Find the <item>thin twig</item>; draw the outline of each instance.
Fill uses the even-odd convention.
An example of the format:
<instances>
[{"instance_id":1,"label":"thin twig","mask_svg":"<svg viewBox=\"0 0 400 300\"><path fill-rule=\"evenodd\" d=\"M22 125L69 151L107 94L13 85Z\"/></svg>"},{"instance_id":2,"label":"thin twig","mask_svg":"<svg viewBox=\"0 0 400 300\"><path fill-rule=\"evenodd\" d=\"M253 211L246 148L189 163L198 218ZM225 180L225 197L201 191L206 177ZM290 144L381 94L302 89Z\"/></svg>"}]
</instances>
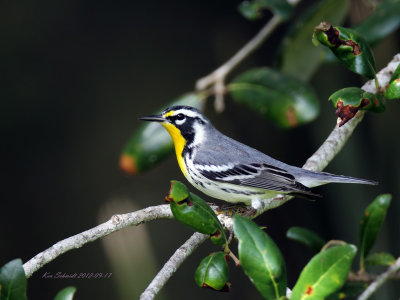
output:
<instances>
[{"instance_id":1,"label":"thin twig","mask_svg":"<svg viewBox=\"0 0 400 300\"><path fill-rule=\"evenodd\" d=\"M230 72L242 61L257 49L274 30L282 21L282 18L276 15L264 25L260 31L226 62L211 73L204 77L197 80L196 85L196 90L203 90L217 82L223 82L226 75Z\"/></svg>"},{"instance_id":2,"label":"thin twig","mask_svg":"<svg viewBox=\"0 0 400 300\"><path fill-rule=\"evenodd\" d=\"M195 232L182 246L180 246L165 264L146 289L140 296L140 300L149 300L153 299L168 280L177 270L186 258L204 241L210 236Z\"/></svg>"},{"instance_id":3,"label":"thin twig","mask_svg":"<svg viewBox=\"0 0 400 300\"><path fill-rule=\"evenodd\" d=\"M347 277L347 281L350 282L360 282L369 283L376 279L377 275L376 274L372 274L365 272L357 272L350 271Z\"/></svg>"},{"instance_id":4,"label":"thin twig","mask_svg":"<svg viewBox=\"0 0 400 300\"><path fill-rule=\"evenodd\" d=\"M213 85L215 96L215 108L218 113L224 110L225 77L239 64L252 53L263 44L263 43L271 34L283 20L279 15L274 15L261 29L258 33L227 61L208 75L197 80L196 85L196 90L201 91ZM293 6L297 5L302 0L290 0L289 3Z\"/></svg>"},{"instance_id":5,"label":"thin twig","mask_svg":"<svg viewBox=\"0 0 400 300\"><path fill-rule=\"evenodd\" d=\"M347 243L341 240L331 240L329 241L321 248L320 252L326 251L329 248L333 246L341 245L345 245Z\"/></svg>"},{"instance_id":6,"label":"thin twig","mask_svg":"<svg viewBox=\"0 0 400 300\"><path fill-rule=\"evenodd\" d=\"M387 271L378 276L358 298L358 300L365 300L369 298L381 285L393 276L396 272L400 270L400 256L395 262L395 263L390 266Z\"/></svg>"},{"instance_id":7,"label":"thin twig","mask_svg":"<svg viewBox=\"0 0 400 300\"><path fill-rule=\"evenodd\" d=\"M141 295L140 300L150 300L154 298L160 290L166 283L173 274L183 262L200 244L210 237L201 233L196 233L188 240L174 253L152 281L146 289ZM226 230L232 230L233 226L233 221L232 217L224 214L219 214L218 217L219 220ZM240 264L239 260L236 258L232 252L229 252L236 265ZM210 205L215 212L219 207L215 205Z\"/></svg>"},{"instance_id":8,"label":"thin twig","mask_svg":"<svg viewBox=\"0 0 400 300\"><path fill-rule=\"evenodd\" d=\"M236 266L236 267L240 266L240 262L239 260L233 252L229 250L228 254L230 258L231 257L234 262Z\"/></svg>"},{"instance_id":9,"label":"thin twig","mask_svg":"<svg viewBox=\"0 0 400 300\"><path fill-rule=\"evenodd\" d=\"M339 127L337 124L323 144L320 147L306 162L302 168L313 171L322 171L332 160L341 150L357 126L363 118L365 113L363 111L359 111L351 120L346 123L346 125Z\"/></svg>"},{"instance_id":10,"label":"thin twig","mask_svg":"<svg viewBox=\"0 0 400 300\"><path fill-rule=\"evenodd\" d=\"M110 220L84 232L80 233L58 242L49 248L38 254L23 265L23 266L27 279L36 271L62 254L70 250L79 248L88 243L94 241L111 233L130 226L139 224L158 219L171 219L173 216L169 205L165 204L165 205L154 206L130 213L116 215L112 216Z\"/></svg>"},{"instance_id":11,"label":"thin twig","mask_svg":"<svg viewBox=\"0 0 400 300\"><path fill-rule=\"evenodd\" d=\"M376 280L380 275L366 272L354 272L352 271L348 274L347 281L352 282L361 282L368 283L368 284ZM395 280L400 280L400 273L396 272L390 276L386 279Z\"/></svg>"}]
</instances>

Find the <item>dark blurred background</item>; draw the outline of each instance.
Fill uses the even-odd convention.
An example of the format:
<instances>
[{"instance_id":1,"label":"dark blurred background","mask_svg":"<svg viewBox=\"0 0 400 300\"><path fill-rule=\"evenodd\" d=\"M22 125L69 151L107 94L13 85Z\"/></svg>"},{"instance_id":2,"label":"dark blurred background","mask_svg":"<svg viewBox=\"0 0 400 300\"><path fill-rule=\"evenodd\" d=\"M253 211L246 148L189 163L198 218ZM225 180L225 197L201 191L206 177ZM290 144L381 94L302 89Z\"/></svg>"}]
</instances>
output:
<instances>
[{"instance_id":1,"label":"dark blurred background","mask_svg":"<svg viewBox=\"0 0 400 300\"><path fill-rule=\"evenodd\" d=\"M149 172L133 177L124 174L118 167L119 156L125 143L139 125L138 117L152 113L183 93L193 90L196 79L206 75L225 61L258 31L265 21L249 22L237 13L236 6L240 1L48 1L5 1L0 2L0 39L1 151L0 266L17 257L26 261L56 242L108 220L112 214L126 212L162 203L171 179L184 180L173 156ZM312 256L312 251L284 237L290 226L307 226L327 239L340 239L356 244L359 221L365 207L380 193L393 193L393 199L387 218L374 250L390 252L397 257L400 252L399 196L400 142L398 136L400 104L394 100L383 114L368 114L341 152L327 168L329 172L379 180L380 186L330 185L316 189L325 196L316 203L295 199L257 219L279 246L286 260L290 287L294 284L302 268ZM68 285L77 286L76 299L136 299L163 264L192 232L172 220L164 220L124 230L61 256L35 273L28 283L29 299L52 299L59 290ZM362 86L363 78L350 73L342 65L326 65L321 67L311 80L321 102L321 114L313 123L291 130L278 129L257 114L227 100L225 113L218 115L213 111L211 100L205 112L221 131L272 156L291 164L301 166L326 138L336 122L333 106L326 101L331 93L346 86ZM197 288L194 281L194 271L201 259L217 248L207 241L182 266L164 288L158 299L245 299L261 298L241 269L231 266L232 293L225 294ZM288 25L282 25L258 51L235 70L235 74L255 66L273 66L281 36L288 31ZM398 31L373 50L379 70L400 50ZM110 279L44 279L45 272L86 273L113 273ZM400 295L398 283L389 283L378 292L379 299L395 299ZM354 8L349 20L354 20L364 13L352 2ZM314 1L303 1L297 9L298 14Z\"/></svg>"}]
</instances>

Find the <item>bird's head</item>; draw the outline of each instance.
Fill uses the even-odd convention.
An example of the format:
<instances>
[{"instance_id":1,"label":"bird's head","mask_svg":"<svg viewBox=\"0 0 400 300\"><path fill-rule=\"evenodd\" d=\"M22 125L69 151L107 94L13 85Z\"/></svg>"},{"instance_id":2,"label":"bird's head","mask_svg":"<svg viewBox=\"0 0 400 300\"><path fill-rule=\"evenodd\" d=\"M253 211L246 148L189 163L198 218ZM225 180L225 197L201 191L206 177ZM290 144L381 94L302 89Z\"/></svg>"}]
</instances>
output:
<instances>
[{"instance_id":1,"label":"bird's head","mask_svg":"<svg viewBox=\"0 0 400 300\"><path fill-rule=\"evenodd\" d=\"M167 108L158 115L153 115L139 118L140 120L156 122L160 122L163 126L170 134L176 146L194 145L202 141L207 127L210 125L210 121L197 109L189 106L172 106Z\"/></svg>"}]
</instances>

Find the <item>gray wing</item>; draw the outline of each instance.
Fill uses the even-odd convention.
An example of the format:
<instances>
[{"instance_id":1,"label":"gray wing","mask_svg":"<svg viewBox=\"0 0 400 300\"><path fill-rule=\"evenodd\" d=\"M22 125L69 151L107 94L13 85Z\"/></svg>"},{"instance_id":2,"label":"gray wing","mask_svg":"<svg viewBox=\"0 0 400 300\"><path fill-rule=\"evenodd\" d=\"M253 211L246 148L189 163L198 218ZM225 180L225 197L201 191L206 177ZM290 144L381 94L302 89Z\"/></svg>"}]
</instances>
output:
<instances>
[{"instance_id":1,"label":"gray wing","mask_svg":"<svg viewBox=\"0 0 400 300\"><path fill-rule=\"evenodd\" d=\"M274 159L254 149L240 143L220 134L217 140L208 142L208 147L199 150L194 158L194 162L195 166L203 176L213 181L229 183L237 185L257 188L293 194L299 194L308 197L316 197L320 195L314 193L307 187L296 180L294 175L289 172L292 167Z\"/></svg>"},{"instance_id":2,"label":"gray wing","mask_svg":"<svg viewBox=\"0 0 400 300\"><path fill-rule=\"evenodd\" d=\"M318 196L318 194L313 193L310 189L295 180L294 176L284 170L264 163L262 164L254 163L246 165L242 164L222 166L210 166L198 165L196 166L203 176L213 181L228 183L236 185L270 190L292 194L298 194L311 197Z\"/></svg>"}]
</instances>

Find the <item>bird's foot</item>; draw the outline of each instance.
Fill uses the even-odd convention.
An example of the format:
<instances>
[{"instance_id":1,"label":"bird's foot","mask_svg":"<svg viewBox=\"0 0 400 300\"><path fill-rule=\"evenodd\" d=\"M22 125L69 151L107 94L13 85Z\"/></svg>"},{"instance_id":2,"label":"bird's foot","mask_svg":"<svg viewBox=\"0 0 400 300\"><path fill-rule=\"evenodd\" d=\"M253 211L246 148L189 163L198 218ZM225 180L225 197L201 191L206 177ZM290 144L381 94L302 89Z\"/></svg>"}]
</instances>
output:
<instances>
[{"instance_id":1,"label":"bird's foot","mask_svg":"<svg viewBox=\"0 0 400 300\"><path fill-rule=\"evenodd\" d=\"M250 206L249 206L247 207L246 208L246 212L245 210L242 214L243 217L250 218L256 215L257 211L258 210Z\"/></svg>"},{"instance_id":2,"label":"bird's foot","mask_svg":"<svg viewBox=\"0 0 400 300\"><path fill-rule=\"evenodd\" d=\"M242 203L236 203L232 204L228 203L230 204L224 204L217 208L216 213L217 215L221 214L225 214L231 216L232 216L235 214L242 214L242 215L247 211L249 207Z\"/></svg>"}]
</instances>

